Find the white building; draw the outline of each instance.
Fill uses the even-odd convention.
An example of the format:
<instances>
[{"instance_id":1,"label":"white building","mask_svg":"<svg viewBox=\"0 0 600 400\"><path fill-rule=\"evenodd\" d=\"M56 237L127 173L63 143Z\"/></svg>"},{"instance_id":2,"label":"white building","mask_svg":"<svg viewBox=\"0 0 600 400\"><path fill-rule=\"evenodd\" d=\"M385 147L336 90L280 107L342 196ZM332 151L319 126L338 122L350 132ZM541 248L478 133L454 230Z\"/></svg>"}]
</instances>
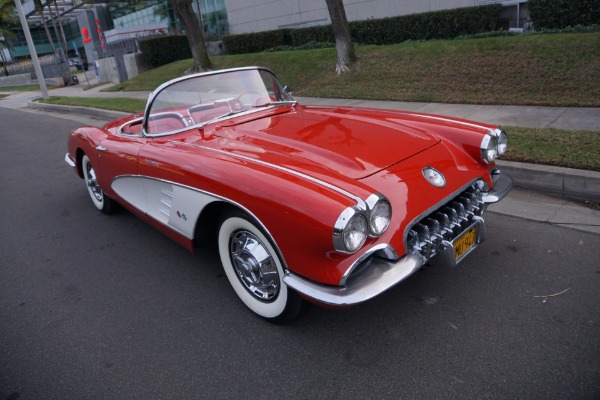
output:
<instances>
[{"instance_id":1,"label":"white building","mask_svg":"<svg viewBox=\"0 0 600 400\"><path fill-rule=\"evenodd\" d=\"M272 30L289 27L305 27L315 25L331 24L325 0L225 0L230 34L236 34ZM514 21L510 27L523 26L518 22L522 19L523 9L527 1L509 0L344 0L345 11L349 21L389 17L464 7L469 7L494 3L500 3L509 7L505 10L513 15L517 11L516 16L510 16Z\"/></svg>"}]
</instances>

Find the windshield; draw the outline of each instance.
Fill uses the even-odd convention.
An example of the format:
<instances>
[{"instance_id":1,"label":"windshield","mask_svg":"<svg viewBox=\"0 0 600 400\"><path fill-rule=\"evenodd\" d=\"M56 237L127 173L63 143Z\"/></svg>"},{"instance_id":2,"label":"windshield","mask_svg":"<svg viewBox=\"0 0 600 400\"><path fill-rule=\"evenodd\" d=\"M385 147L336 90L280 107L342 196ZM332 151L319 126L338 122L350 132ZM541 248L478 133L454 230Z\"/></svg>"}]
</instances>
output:
<instances>
[{"instance_id":1,"label":"windshield","mask_svg":"<svg viewBox=\"0 0 600 400\"><path fill-rule=\"evenodd\" d=\"M248 69L230 70L214 73L196 75L186 79L177 80L170 84L166 84L156 92L145 115L145 133L151 136L157 136L175 133L193 126L201 126L240 113L248 113L267 107L271 107L293 102L293 98L283 89L273 74L267 70L254 68Z\"/></svg>"}]
</instances>

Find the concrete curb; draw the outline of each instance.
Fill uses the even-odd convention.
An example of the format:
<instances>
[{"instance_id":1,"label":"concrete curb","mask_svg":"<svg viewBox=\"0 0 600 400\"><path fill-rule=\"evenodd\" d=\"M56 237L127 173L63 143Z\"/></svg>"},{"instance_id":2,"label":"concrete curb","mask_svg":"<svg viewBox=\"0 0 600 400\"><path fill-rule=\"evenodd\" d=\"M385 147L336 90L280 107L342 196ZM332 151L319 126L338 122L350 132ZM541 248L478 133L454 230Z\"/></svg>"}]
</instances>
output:
<instances>
[{"instance_id":1,"label":"concrete curb","mask_svg":"<svg viewBox=\"0 0 600 400\"><path fill-rule=\"evenodd\" d=\"M600 202L600 172L550 166L498 160L497 163L498 167L509 175L514 179L514 185L521 188L545 193L566 198L573 199Z\"/></svg>"},{"instance_id":2,"label":"concrete curb","mask_svg":"<svg viewBox=\"0 0 600 400\"><path fill-rule=\"evenodd\" d=\"M28 103L28 107L34 109L41 111L62 113L69 114L77 114L106 119L111 120L124 117L132 113L127 113L96 108L79 106L72 106L48 104L32 101Z\"/></svg>"},{"instance_id":3,"label":"concrete curb","mask_svg":"<svg viewBox=\"0 0 600 400\"><path fill-rule=\"evenodd\" d=\"M508 174L513 178L515 187L519 187L525 189L570 199L600 202L600 172L550 166L498 160L497 164L500 169ZM64 113L71 113L112 120L131 114L121 112L87 107L46 104L32 101L28 103L29 107L37 110Z\"/></svg>"}]
</instances>

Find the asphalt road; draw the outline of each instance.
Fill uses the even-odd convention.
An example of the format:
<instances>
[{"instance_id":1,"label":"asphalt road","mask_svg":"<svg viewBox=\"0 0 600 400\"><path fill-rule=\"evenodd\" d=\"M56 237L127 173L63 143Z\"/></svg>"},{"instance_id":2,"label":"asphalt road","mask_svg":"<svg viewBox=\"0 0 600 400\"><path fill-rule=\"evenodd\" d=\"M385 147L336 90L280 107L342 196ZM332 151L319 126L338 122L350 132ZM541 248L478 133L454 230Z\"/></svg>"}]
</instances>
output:
<instances>
[{"instance_id":1,"label":"asphalt road","mask_svg":"<svg viewBox=\"0 0 600 400\"><path fill-rule=\"evenodd\" d=\"M312 306L297 322L287 326L270 325L247 311L229 286L213 251L192 255L126 211L106 217L95 210L80 179L64 163L66 137L77 122L0 108L0 399L288 399L599 399L600 391L600 236L488 213L488 241L453 271L441 273L431 268L415 274L410 280L368 303L350 309L334 311Z\"/></svg>"}]
</instances>

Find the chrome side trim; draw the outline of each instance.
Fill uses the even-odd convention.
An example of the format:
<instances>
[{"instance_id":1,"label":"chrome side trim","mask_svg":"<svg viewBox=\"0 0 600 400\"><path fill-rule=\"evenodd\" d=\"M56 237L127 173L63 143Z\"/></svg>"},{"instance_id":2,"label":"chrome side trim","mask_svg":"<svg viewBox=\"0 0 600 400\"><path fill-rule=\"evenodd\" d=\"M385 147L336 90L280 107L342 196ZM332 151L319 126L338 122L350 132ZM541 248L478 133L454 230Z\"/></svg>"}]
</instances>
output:
<instances>
[{"instance_id":1,"label":"chrome side trim","mask_svg":"<svg viewBox=\"0 0 600 400\"><path fill-rule=\"evenodd\" d=\"M74 168L75 166L76 168L76 164L75 162L72 158L69 153L66 153L65 158L65 162L70 166Z\"/></svg>"},{"instance_id":2,"label":"chrome side trim","mask_svg":"<svg viewBox=\"0 0 600 400\"><path fill-rule=\"evenodd\" d=\"M355 277L349 278L344 286L329 286L316 283L293 273L286 273L283 278L283 282L291 288L308 297L322 303L335 306L346 306L360 303L368 300L386 291L406 279L424 265L422 258L417 255L409 255L396 261L387 260L375 257L367 268Z\"/></svg>"},{"instance_id":3,"label":"chrome side trim","mask_svg":"<svg viewBox=\"0 0 600 400\"><path fill-rule=\"evenodd\" d=\"M175 144L191 146L196 147L237 158L242 159L246 161L282 171L301 178L327 188L353 200L356 201L358 207L364 210L367 209L366 203L359 197L347 191L329 183L305 174L291 169L246 156L204 146L192 143L185 143L177 141L170 141Z\"/></svg>"},{"instance_id":4,"label":"chrome side trim","mask_svg":"<svg viewBox=\"0 0 600 400\"><path fill-rule=\"evenodd\" d=\"M512 189L513 183L513 179L509 175L502 173L498 170L495 170L492 174L492 180L493 186L491 190L486 193L483 193L483 201L488 204L495 203L503 199L508 193Z\"/></svg>"},{"instance_id":5,"label":"chrome side trim","mask_svg":"<svg viewBox=\"0 0 600 400\"><path fill-rule=\"evenodd\" d=\"M423 118L425 118L437 120L447 122L455 123L460 125L472 127L488 131L491 135L495 135L495 127L494 129L486 127L476 124L464 121L459 121L454 119L441 117L442 116L428 115L417 114L411 113L407 113L407 115Z\"/></svg>"}]
</instances>

